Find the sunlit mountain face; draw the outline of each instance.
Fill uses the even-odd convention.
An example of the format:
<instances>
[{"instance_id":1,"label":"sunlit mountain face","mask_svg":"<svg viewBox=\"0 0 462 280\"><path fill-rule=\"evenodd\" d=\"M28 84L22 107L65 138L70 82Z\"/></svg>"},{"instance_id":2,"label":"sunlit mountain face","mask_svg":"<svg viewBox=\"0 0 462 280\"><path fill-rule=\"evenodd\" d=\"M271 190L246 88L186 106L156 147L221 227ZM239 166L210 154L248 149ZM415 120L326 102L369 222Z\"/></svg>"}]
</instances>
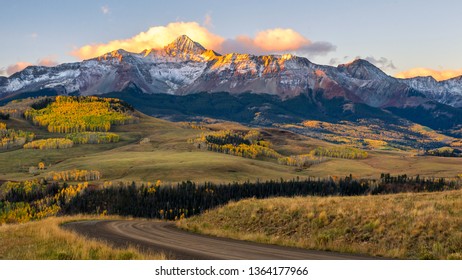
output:
<instances>
[{"instance_id":1,"label":"sunlit mountain face","mask_svg":"<svg viewBox=\"0 0 462 280\"><path fill-rule=\"evenodd\" d=\"M0 77L0 98L4 100L44 91L48 94L97 95L121 92L135 92L156 98L153 94L166 94L179 97L203 93L211 94L226 93L232 98L239 99L257 94L276 100L274 104L290 104L291 100L295 100L296 110L289 106L286 111L276 115L280 119L293 115L311 115L335 119L340 119L346 116L361 117L366 114L371 116L383 114L397 116L439 129L448 129L462 125L462 81L460 77L438 82L430 78L399 79L389 76L369 62L360 59L334 67L315 64L305 58L288 54L280 55L220 54L212 50L208 50L200 44L183 35L161 49L148 49L138 53L133 53L122 50L115 50L98 57L80 62L62 64L54 67L30 66L8 78ZM264 103L268 100L262 100L263 104L252 104L253 108L265 108ZM240 111L251 110L242 101ZM373 113L363 113L365 106Z\"/></svg>"}]
</instances>

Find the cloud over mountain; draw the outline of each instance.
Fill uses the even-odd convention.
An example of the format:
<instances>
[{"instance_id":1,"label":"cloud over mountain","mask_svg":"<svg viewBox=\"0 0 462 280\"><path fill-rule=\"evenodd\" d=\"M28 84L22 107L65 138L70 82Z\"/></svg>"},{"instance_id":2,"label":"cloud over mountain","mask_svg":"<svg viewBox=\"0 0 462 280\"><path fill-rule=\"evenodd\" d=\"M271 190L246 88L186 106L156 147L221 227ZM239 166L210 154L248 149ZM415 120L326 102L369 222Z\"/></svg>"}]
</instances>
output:
<instances>
[{"instance_id":1,"label":"cloud over mountain","mask_svg":"<svg viewBox=\"0 0 462 280\"><path fill-rule=\"evenodd\" d=\"M35 64L28 62L18 62L14 64L7 66L4 70L5 74L9 76L24 69L29 66L34 65L52 67L50 66L55 66L59 63L54 60L54 59L50 57L46 57L37 61Z\"/></svg>"},{"instance_id":2,"label":"cloud over mountain","mask_svg":"<svg viewBox=\"0 0 462 280\"><path fill-rule=\"evenodd\" d=\"M411 78L421 76L431 76L438 81L446 80L449 79L460 76L462 75L462 68L460 69L435 70L434 69L426 68L414 68L409 70L401 72L395 75L398 78Z\"/></svg>"},{"instance_id":3,"label":"cloud over mountain","mask_svg":"<svg viewBox=\"0 0 462 280\"><path fill-rule=\"evenodd\" d=\"M231 39L226 39L210 31L205 27L196 22L173 22L163 26L155 26L128 39L119 39L104 43L89 44L74 50L71 54L81 59L88 59L119 49L123 49L132 52L140 52L146 49L160 49L179 36L184 34L188 36L205 47L223 53L230 53L235 52L242 53L263 54L287 52L291 52L303 55L322 55L335 50L335 46L328 42L313 42L299 33L292 29L277 28L264 30L259 32L253 37L245 35L239 35ZM208 15L205 25L208 26L207 22L211 24L211 19Z\"/></svg>"}]
</instances>

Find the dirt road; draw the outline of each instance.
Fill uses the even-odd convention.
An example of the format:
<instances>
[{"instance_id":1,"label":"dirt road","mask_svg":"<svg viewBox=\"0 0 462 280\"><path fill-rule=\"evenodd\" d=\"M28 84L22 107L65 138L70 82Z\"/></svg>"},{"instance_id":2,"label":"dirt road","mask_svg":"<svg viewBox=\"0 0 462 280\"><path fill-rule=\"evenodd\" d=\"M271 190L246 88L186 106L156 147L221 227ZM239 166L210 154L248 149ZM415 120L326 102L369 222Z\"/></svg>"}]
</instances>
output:
<instances>
[{"instance_id":1,"label":"dirt road","mask_svg":"<svg viewBox=\"0 0 462 280\"><path fill-rule=\"evenodd\" d=\"M219 238L196 234L177 229L172 223L156 221L128 220L122 220L118 221L83 221L71 223L63 225L64 228L72 230L89 237L107 241L118 246L125 246L130 245L138 247L143 250L151 250L155 252L164 251L170 258L181 259L261 259L283 259L338 260L342 259L347 260L371 259L371 257L366 256L300 249L273 245L269 245L223 238Z\"/></svg>"}]
</instances>

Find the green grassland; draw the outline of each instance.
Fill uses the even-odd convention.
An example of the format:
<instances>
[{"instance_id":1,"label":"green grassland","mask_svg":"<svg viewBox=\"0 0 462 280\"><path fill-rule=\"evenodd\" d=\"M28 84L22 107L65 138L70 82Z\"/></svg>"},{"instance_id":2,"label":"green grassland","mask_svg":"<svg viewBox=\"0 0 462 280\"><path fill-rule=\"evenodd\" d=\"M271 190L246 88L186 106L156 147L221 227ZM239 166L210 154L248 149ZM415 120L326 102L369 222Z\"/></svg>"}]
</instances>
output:
<instances>
[{"instance_id":1,"label":"green grassland","mask_svg":"<svg viewBox=\"0 0 462 280\"><path fill-rule=\"evenodd\" d=\"M313 249L365 254L392 258L409 259L462 259L462 190L445 192L372 196L344 197L309 197L258 199L242 200L188 219L179 221L178 225L182 228L192 231L211 235L251 241Z\"/></svg>"},{"instance_id":2,"label":"green grassland","mask_svg":"<svg viewBox=\"0 0 462 280\"><path fill-rule=\"evenodd\" d=\"M30 179L35 176L28 173L29 167L44 162L48 168L42 172L70 170L75 168L101 171L104 180L124 180L147 181L161 180L165 182L174 182L186 180L219 182L274 179L313 176L319 177L336 176L345 176L352 174L356 177L378 177L382 173L401 174L443 177L454 177L462 172L461 168L462 158L416 157L412 152L392 151L368 151L368 159L347 159L331 158L319 164L303 169L280 165L273 159L250 159L198 149L187 141L197 137L204 131L185 126L181 123L174 123L137 113L140 122L125 125L115 126L111 131L120 135L120 142L94 145L75 145L71 148L63 150L34 150L16 149L0 152L0 180L21 180ZM326 142L279 129L260 128L260 132L264 138L272 143L274 150L285 156L309 153L314 147L326 147L335 145ZM62 134L48 132L43 128L38 127L21 118L13 118L5 122L8 127L34 132L37 139L56 137L63 137ZM238 124L225 122L211 124L205 127L213 130L222 129L250 129Z\"/></svg>"}]
</instances>

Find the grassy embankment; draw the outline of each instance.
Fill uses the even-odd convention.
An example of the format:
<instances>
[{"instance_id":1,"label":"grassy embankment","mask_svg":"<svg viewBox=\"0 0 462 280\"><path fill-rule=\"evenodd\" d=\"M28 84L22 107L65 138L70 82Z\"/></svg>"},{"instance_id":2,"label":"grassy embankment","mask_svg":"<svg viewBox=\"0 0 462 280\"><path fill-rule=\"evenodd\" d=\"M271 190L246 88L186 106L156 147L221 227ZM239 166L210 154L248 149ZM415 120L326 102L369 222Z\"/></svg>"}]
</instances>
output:
<instances>
[{"instance_id":1,"label":"grassy embankment","mask_svg":"<svg viewBox=\"0 0 462 280\"><path fill-rule=\"evenodd\" d=\"M114 260L145 259L165 259L165 256L161 254L147 254L131 247L124 249L119 249L101 241L90 240L82 236L67 230L63 229L59 226L63 223L79 220L92 219L102 219L95 216L74 216L72 217L53 217L42 220L20 224L0 225L0 259L31 260L86 260L91 259ZM112 217L104 217L104 219L109 219Z\"/></svg>"},{"instance_id":2,"label":"grassy embankment","mask_svg":"<svg viewBox=\"0 0 462 280\"><path fill-rule=\"evenodd\" d=\"M200 233L230 238L313 249L365 254L402 259L462 259L462 190L445 192L352 197L314 197L276 198L260 200L253 199L234 202L222 207L178 223L181 228Z\"/></svg>"}]
</instances>

